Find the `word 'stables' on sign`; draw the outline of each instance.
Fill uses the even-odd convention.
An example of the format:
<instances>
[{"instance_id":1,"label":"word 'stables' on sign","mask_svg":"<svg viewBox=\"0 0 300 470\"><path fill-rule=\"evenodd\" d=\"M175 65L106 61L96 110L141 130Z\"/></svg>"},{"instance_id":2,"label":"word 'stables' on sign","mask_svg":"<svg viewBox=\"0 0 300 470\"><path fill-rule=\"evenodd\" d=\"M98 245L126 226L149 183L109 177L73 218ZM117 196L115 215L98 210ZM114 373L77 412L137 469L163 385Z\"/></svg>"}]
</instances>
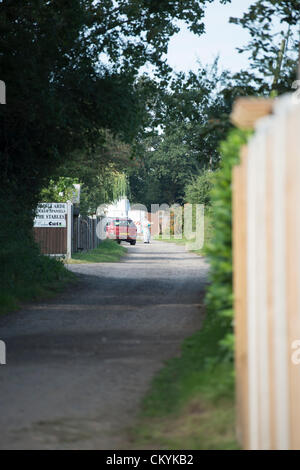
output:
<instances>
[{"instance_id":1,"label":"word 'stables' on sign","mask_svg":"<svg viewBox=\"0 0 300 470\"><path fill-rule=\"evenodd\" d=\"M36 211L36 215L34 221L34 227L51 227L55 228L62 227L66 227L66 223L67 205L66 203L39 203Z\"/></svg>"}]
</instances>

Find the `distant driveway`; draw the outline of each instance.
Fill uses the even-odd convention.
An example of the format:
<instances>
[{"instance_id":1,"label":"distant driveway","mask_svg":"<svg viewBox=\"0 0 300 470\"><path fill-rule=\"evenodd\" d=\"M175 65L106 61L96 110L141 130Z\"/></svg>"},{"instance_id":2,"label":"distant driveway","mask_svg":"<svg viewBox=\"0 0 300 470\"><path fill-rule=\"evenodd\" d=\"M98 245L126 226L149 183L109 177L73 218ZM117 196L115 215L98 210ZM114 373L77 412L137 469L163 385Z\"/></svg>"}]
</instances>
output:
<instances>
[{"instance_id":1,"label":"distant driveway","mask_svg":"<svg viewBox=\"0 0 300 470\"><path fill-rule=\"evenodd\" d=\"M134 423L140 401L147 388L152 377L166 359L178 354L182 340L200 327L202 319L199 311L207 270L206 264L202 258L185 251L184 247L169 243L154 242L150 245L138 244L128 248L128 254L121 263L84 264L70 265L71 270L81 275L83 282L51 300L31 305L18 312L0 317L0 338L7 344L7 365L0 367L0 449L122 449L126 438L126 428Z\"/></svg>"}]
</instances>

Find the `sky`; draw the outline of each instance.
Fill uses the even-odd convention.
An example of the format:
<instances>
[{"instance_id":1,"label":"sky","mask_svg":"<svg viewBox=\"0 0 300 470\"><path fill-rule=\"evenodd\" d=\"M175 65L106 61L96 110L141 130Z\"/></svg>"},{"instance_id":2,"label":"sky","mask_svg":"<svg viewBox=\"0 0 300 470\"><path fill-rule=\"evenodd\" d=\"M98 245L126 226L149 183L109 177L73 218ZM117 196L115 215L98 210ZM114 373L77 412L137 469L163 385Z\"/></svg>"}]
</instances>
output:
<instances>
[{"instance_id":1,"label":"sky","mask_svg":"<svg viewBox=\"0 0 300 470\"><path fill-rule=\"evenodd\" d=\"M220 59L220 67L235 72L249 68L246 53L240 54L236 51L236 47L243 46L249 41L250 37L247 31L240 26L229 23L229 17L241 17L244 12L247 11L249 6L254 3L254 0L232 0L231 4L223 5L216 0L211 4L207 5L204 21L206 33L200 36L195 35L187 29L186 25L182 21L180 24L181 28L180 32L172 37L170 41L167 57L169 65L177 71L181 71L198 70L197 61L200 61L204 65L212 62L219 53Z\"/></svg>"}]
</instances>

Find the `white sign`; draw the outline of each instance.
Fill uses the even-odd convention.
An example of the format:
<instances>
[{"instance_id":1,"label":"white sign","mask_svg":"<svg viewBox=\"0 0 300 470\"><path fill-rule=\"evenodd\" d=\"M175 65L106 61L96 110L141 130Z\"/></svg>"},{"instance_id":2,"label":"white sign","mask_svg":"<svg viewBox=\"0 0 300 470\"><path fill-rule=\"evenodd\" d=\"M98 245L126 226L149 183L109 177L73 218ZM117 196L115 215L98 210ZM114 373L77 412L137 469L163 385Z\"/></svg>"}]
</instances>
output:
<instances>
[{"instance_id":1,"label":"white sign","mask_svg":"<svg viewBox=\"0 0 300 470\"><path fill-rule=\"evenodd\" d=\"M36 216L34 220L34 227L55 227L53 228L62 227L66 227L66 223L67 205L66 203L40 203L37 208L36 212Z\"/></svg>"}]
</instances>

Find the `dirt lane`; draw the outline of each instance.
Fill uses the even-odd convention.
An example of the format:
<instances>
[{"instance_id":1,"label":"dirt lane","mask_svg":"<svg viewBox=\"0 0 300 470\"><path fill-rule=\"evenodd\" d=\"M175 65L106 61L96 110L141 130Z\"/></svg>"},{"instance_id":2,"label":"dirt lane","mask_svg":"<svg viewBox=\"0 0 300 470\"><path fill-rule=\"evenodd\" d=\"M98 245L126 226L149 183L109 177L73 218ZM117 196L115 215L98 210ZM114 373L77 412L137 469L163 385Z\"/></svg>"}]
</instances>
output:
<instances>
[{"instance_id":1,"label":"dirt lane","mask_svg":"<svg viewBox=\"0 0 300 470\"><path fill-rule=\"evenodd\" d=\"M201 326L199 307L208 268L203 259L185 251L184 247L162 242L154 242L149 245L139 244L129 248L127 257L121 263L82 264L70 265L70 269L83 277L80 285L49 301L31 305L18 312L0 318L0 338L7 343L7 365L0 367L0 449L113 449L122 448L126 434L126 428L134 423L139 402L155 372L161 367L164 361L178 353L181 341Z\"/></svg>"}]
</instances>

